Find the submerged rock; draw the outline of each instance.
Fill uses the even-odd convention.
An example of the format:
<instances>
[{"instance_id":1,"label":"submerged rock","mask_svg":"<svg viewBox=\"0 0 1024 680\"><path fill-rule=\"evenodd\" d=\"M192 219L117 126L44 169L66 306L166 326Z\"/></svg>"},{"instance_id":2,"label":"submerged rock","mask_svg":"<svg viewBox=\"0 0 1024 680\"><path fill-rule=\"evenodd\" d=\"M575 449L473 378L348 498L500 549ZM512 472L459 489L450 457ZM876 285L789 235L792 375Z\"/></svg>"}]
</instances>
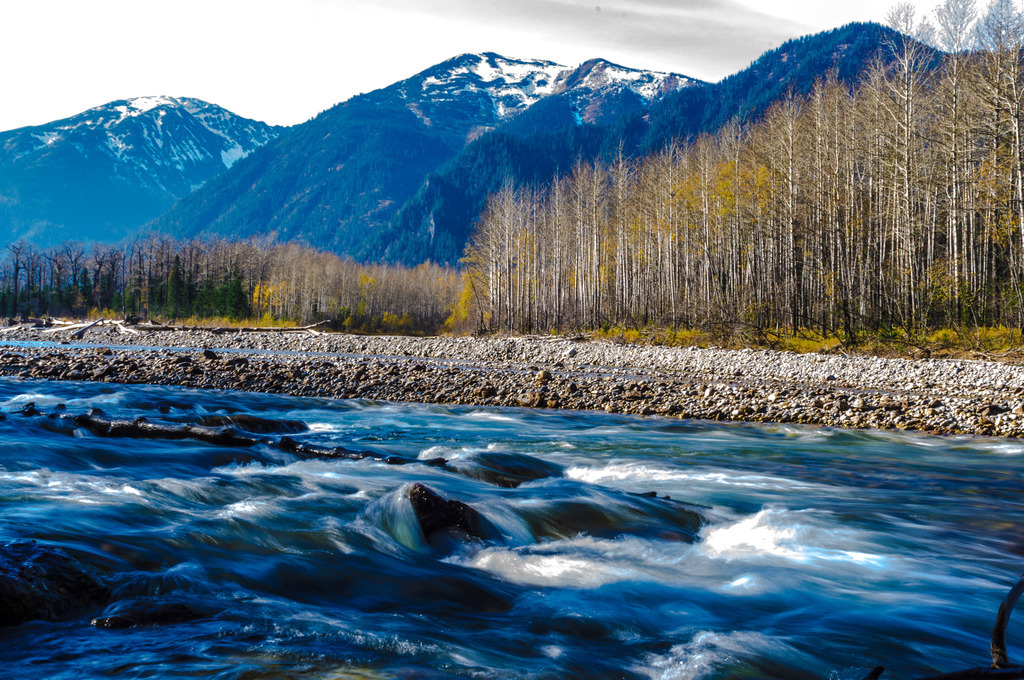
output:
<instances>
[{"instance_id":1,"label":"submerged rock","mask_svg":"<svg viewBox=\"0 0 1024 680\"><path fill-rule=\"evenodd\" d=\"M537 540L568 538L583 534L590 536L611 539L624 535L655 536L661 539L692 543L697 541L700 528L716 517L710 508L646 494L632 494L606 489L602 498L576 497L552 498L542 503L536 503L520 510L521 516Z\"/></svg>"},{"instance_id":2,"label":"submerged rock","mask_svg":"<svg viewBox=\"0 0 1024 680\"><path fill-rule=\"evenodd\" d=\"M106 609L101 616L92 619L91 625L102 628L113 629L124 629L137 627L178 624L204 618L208 615L182 603L170 603L141 599L115 603Z\"/></svg>"},{"instance_id":3,"label":"submerged rock","mask_svg":"<svg viewBox=\"0 0 1024 680\"><path fill-rule=\"evenodd\" d=\"M507 488L515 488L526 482L551 477L560 477L563 473L563 467L526 454L487 451L475 454L464 462L462 460L450 462L448 467L469 477Z\"/></svg>"},{"instance_id":4,"label":"submerged rock","mask_svg":"<svg viewBox=\"0 0 1024 680\"><path fill-rule=\"evenodd\" d=\"M15 626L36 619L53 621L79 610L99 605L109 598L110 592L87 567L61 549L27 540L0 543L0 626Z\"/></svg>"}]
</instances>

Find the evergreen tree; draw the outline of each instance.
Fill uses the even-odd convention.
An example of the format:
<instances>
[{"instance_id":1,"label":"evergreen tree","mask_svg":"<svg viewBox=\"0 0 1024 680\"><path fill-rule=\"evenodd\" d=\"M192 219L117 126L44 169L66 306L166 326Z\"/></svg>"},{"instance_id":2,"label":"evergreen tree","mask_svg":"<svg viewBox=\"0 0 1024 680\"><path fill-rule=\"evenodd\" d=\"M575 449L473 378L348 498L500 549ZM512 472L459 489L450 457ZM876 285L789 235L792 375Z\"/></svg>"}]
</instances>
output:
<instances>
[{"instance_id":1,"label":"evergreen tree","mask_svg":"<svg viewBox=\"0 0 1024 680\"><path fill-rule=\"evenodd\" d=\"M175 318L184 311L186 304L186 289L181 266L180 256L176 254L168 277L167 292L167 309L171 314Z\"/></svg>"}]
</instances>

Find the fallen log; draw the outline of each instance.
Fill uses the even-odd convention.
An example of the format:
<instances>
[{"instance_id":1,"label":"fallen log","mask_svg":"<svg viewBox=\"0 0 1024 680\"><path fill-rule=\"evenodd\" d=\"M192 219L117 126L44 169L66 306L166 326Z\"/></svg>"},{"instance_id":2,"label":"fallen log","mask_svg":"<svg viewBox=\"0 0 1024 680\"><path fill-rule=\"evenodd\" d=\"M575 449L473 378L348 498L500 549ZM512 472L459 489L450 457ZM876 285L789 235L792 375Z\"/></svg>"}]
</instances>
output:
<instances>
[{"instance_id":1,"label":"fallen log","mask_svg":"<svg viewBox=\"0 0 1024 680\"><path fill-rule=\"evenodd\" d=\"M88 324L83 327L79 329L74 331L70 336L72 338L79 338L83 336L87 331L96 326L104 324L106 320L102 318L98 320Z\"/></svg>"},{"instance_id":2,"label":"fallen log","mask_svg":"<svg viewBox=\"0 0 1024 680\"><path fill-rule=\"evenodd\" d=\"M137 335L145 332L164 331L176 332L193 331L205 331L217 334L230 333L302 333L317 336L322 334L317 329L332 322L327 320L304 326L288 327L229 327L192 326L156 323L143 323L131 324L126 320L101 319L91 322L75 322L63 320L50 320L45 327L24 323L0 329L0 334L28 328L45 328L42 333L57 333L67 331L76 331L70 337L78 338L93 327L101 325L113 325L119 333Z\"/></svg>"},{"instance_id":3,"label":"fallen log","mask_svg":"<svg viewBox=\"0 0 1024 680\"><path fill-rule=\"evenodd\" d=\"M184 330L184 328L161 324L138 324L133 327L140 332L165 331L173 331Z\"/></svg>"},{"instance_id":4,"label":"fallen log","mask_svg":"<svg viewBox=\"0 0 1024 680\"><path fill-rule=\"evenodd\" d=\"M47 334L56 333L80 328L84 328L87 324L83 322L84 323L74 323L54 328L50 328L42 331L42 333Z\"/></svg>"},{"instance_id":5,"label":"fallen log","mask_svg":"<svg viewBox=\"0 0 1024 680\"><path fill-rule=\"evenodd\" d=\"M330 321L322 321L314 324L298 327L225 327L207 328L195 327L187 328L187 330L206 330L217 333L239 332L256 333L302 333L312 331L317 328L330 323Z\"/></svg>"},{"instance_id":6,"label":"fallen log","mask_svg":"<svg viewBox=\"0 0 1024 680\"><path fill-rule=\"evenodd\" d=\"M91 322L68 323L55 327L47 328L41 332L47 334L69 331L74 331L70 337L73 338L78 338L83 336L85 332L94 327L106 323L107 319L101 319Z\"/></svg>"},{"instance_id":7,"label":"fallen log","mask_svg":"<svg viewBox=\"0 0 1024 680\"><path fill-rule=\"evenodd\" d=\"M205 331L217 334L232 333L308 333L320 335L315 329L330 323L329 319L314 324L296 327L250 327L246 326L234 327L184 326L186 325L160 324L151 323L134 325L131 330L142 332L161 331L183 332L188 331ZM122 322L113 322L122 326Z\"/></svg>"},{"instance_id":8,"label":"fallen log","mask_svg":"<svg viewBox=\"0 0 1024 680\"><path fill-rule=\"evenodd\" d=\"M993 668L1002 669L1010 666L1007 656L1005 633L1013 609L1024 592L1024 576L1014 586L1000 605L997 615L997 619L993 630L990 648Z\"/></svg>"}]
</instances>

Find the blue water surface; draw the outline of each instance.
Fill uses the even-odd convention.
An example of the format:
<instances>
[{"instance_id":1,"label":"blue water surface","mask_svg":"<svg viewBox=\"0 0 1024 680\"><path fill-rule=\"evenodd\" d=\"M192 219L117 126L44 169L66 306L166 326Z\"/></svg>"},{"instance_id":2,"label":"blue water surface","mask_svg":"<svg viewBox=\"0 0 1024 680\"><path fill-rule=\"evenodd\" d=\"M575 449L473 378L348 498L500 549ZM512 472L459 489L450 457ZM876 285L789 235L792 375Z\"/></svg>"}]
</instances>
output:
<instances>
[{"instance_id":1,"label":"blue water surface","mask_svg":"<svg viewBox=\"0 0 1024 680\"><path fill-rule=\"evenodd\" d=\"M375 403L173 388L0 379L0 542L26 538L61 547L95 570L113 590L111 601L57 622L36 621L0 630L0 660L6 678L52 678L861 678L877 663L887 667L884 678L911 678L989 664L988 643L998 604L1024 569L1022 493L1024 444L1016 441L769 425L724 424L590 413ZM449 467L360 460L307 460L267 443L243 450L198 442L99 437L78 428L56 433L43 416L19 414L29 402L41 411L77 414L99 407L107 417L191 423L216 414L302 421L308 428L296 440L425 460L444 457ZM440 544L422 535L406 493L417 482L477 509L496 531L486 540L452 534ZM126 605L182 604L199 613L194 620L108 631L90 623ZM549 472L518 486L500 486L479 472L490 456L512 454ZM1017 632L1010 623L1010 660L1024 661Z\"/></svg>"}]
</instances>

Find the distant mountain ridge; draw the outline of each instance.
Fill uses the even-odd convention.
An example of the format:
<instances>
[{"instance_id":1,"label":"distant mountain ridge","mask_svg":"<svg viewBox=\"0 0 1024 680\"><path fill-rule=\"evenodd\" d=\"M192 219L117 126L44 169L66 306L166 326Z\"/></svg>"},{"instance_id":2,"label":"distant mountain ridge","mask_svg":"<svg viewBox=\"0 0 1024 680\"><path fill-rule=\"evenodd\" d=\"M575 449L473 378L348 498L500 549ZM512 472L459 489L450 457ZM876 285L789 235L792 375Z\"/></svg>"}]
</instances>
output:
<instances>
[{"instance_id":1,"label":"distant mountain ridge","mask_svg":"<svg viewBox=\"0 0 1024 680\"><path fill-rule=\"evenodd\" d=\"M552 62L509 59L493 53L459 55L385 88L352 98L297 126L181 202L151 225L153 229L186 237L213 234L244 238L256 233L275 232L281 239L295 240L365 260L381 256L375 238L389 227L399 209L419 190L428 175L483 135L505 126L547 99L562 98L572 125L618 119L623 113L647 109L657 98L699 82L681 75L634 70L596 59L573 69Z\"/></svg>"},{"instance_id":2,"label":"distant mountain ridge","mask_svg":"<svg viewBox=\"0 0 1024 680\"><path fill-rule=\"evenodd\" d=\"M45 245L68 239L115 241L136 231L140 226L275 137L284 129L244 118L215 105L197 99L160 96L118 100L59 121L0 133L0 231L11 241L22 239Z\"/></svg>"}]
</instances>

